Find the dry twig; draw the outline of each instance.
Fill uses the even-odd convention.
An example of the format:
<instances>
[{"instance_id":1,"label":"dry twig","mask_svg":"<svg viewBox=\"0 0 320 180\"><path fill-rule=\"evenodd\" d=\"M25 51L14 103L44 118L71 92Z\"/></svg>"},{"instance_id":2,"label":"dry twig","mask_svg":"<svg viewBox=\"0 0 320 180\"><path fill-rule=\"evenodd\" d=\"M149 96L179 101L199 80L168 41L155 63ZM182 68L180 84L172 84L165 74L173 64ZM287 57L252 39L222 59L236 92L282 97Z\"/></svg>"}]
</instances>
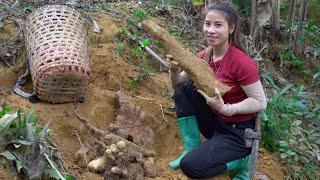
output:
<instances>
[{"instance_id":1,"label":"dry twig","mask_svg":"<svg viewBox=\"0 0 320 180\"><path fill-rule=\"evenodd\" d=\"M79 134L77 130L74 130L74 133L77 137L80 144L82 148L84 148L83 144L79 135ZM86 154L87 153L83 153L83 155L85 160L87 171L88 169L88 162Z\"/></svg>"},{"instance_id":2,"label":"dry twig","mask_svg":"<svg viewBox=\"0 0 320 180\"><path fill-rule=\"evenodd\" d=\"M162 104L160 104L160 107L163 119L167 124L169 122L165 119L164 112L162 106Z\"/></svg>"}]
</instances>

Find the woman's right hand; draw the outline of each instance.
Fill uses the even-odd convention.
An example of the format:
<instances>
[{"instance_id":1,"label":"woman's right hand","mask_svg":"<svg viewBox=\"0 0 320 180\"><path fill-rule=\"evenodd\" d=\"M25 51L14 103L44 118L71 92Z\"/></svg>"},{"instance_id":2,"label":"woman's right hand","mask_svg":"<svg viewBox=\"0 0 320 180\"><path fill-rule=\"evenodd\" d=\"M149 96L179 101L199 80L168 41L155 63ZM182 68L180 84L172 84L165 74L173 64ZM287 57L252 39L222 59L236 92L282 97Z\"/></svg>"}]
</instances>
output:
<instances>
[{"instance_id":1,"label":"woman's right hand","mask_svg":"<svg viewBox=\"0 0 320 180\"><path fill-rule=\"evenodd\" d=\"M173 56L169 54L166 55L166 60L168 67L171 72L178 72L179 70L179 63L176 61L174 61Z\"/></svg>"},{"instance_id":2,"label":"woman's right hand","mask_svg":"<svg viewBox=\"0 0 320 180\"><path fill-rule=\"evenodd\" d=\"M172 88L175 89L176 85L180 83L181 81L182 83L182 79L180 74L180 70L178 62L177 62L173 60L173 56L169 54L166 55L166 59L168 66L169 70L169 74Z\"/></svg>"}]
</instances>

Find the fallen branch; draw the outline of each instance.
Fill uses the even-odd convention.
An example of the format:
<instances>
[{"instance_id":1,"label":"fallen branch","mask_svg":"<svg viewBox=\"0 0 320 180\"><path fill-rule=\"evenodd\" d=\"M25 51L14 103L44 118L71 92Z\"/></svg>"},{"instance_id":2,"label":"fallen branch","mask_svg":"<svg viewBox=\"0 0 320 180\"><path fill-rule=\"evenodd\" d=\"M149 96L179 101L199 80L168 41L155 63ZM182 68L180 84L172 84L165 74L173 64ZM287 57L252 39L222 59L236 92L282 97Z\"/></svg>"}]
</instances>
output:
<instances>
[{"instance_id":1,"label":"fallen branch","mask_svg":"<svg viewBox=\"0 0 320 180\"><path fill-rule=\"evenodd\" d=\"M156 152L145 149L146 148L141 147L136 144L129 141L119 136L107 131L103 131L97 128L91 124L87 118L81 116L78 111L78 107L75 107L73 111L80 122L82 122L88 129L91 134L95 135L99 135L99 138L103 141L104 141L108 144L112 143L116 143L120 141L123 141L134 149L140 152L145 156L150 157L154 157L156 154Z\"/></svg>"},{"instance_id":2,"label":"fallen branch","mask_svg":"<svg viewBox=\"0 0 320 180\"><path fill-rule=\"evenodd\" d=\"M153 57L163 66L166 68L164 69L168 69L168 66L166 62L164 61L166 60L164 60L150 48L148 46L144 46L142 42L140 40L139 43L142 47L144 47L145 50Z\"/></svg>"},{"instance_id":3,"label":"fallen branch","mask_svg":"<svg viewBox=\"0 0 320 180\"><path fill-rule=\"evenodd\" d=\"M143 44L143 42L141 40L133 38L129 38L132 37L132 33L128 31L127 34L127 38L131 39L132 40L136 43L139 43L140 46L146 50L149 55L150 55L159 62L162 66L163 68L164 66L164 70L167 70L168 69L168 65L166 61L164 60L156 53L149 47Z\"/></svg>"},{"instance_id":4,"label":"fallen branch","mask_svg":"<svg viewBox=\"0 0 320 180\"><path fill-rule=\"evenodd\" d=\"M77 130L74 130L75 134L76 135L81 146L81 148L84 148L83 144L79 135L79 134ZM83 153L83 155L85 160L87 171L89 169L88 166L88 162L86 154L87 153Z\"/></svg>"}]
</instances>

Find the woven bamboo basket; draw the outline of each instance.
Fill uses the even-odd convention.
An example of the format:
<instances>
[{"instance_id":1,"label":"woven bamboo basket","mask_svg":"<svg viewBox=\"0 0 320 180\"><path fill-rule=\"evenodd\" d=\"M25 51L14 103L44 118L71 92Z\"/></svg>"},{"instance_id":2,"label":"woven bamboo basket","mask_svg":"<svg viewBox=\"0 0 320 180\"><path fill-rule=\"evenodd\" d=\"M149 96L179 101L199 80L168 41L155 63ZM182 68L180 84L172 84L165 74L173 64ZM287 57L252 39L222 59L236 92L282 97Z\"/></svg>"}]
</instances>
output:
<instances>
[{"instance_id":1,"label":"woven bamboo basket","mask_svg":"<svg viewBox=\"0 0 320 180\"><path fill-rule=\"evenodd\" d=\"M29 61L29 67L33 83L34 90L40 99L46 101L55 103L72 102L76 101L83 96L89 84L90 71L89 66L89 60L87 50L87 33L84 24L85 20L77 11L67 6L59 5L49 5L38 9L27 17L25 32L26 45Z\"/></svg>"}]
</instances>

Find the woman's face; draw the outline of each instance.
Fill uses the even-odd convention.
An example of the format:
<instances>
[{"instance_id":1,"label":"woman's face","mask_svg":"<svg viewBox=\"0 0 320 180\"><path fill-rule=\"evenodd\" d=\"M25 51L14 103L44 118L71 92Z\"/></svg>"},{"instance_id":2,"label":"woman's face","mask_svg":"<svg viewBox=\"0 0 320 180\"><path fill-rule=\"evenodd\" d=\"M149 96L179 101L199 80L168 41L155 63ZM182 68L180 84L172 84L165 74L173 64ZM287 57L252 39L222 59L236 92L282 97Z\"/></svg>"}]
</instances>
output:
<instances>
[{"instance_id":1,"label":"woman's face","mask_svg":"<svg viewBox=\"0 0 320 180\"><path fill-rule=\"evenodd\" d=\"M218 10L210 10L207 14L205 18L205 21L203 27L203 31L207 40L208 44L213 46L214 47L218 47L225 44L229 42L229 36L233 31L234 29L229 27L228 23L224 14L224 13Z\"/></svg>"}]
</instances>

